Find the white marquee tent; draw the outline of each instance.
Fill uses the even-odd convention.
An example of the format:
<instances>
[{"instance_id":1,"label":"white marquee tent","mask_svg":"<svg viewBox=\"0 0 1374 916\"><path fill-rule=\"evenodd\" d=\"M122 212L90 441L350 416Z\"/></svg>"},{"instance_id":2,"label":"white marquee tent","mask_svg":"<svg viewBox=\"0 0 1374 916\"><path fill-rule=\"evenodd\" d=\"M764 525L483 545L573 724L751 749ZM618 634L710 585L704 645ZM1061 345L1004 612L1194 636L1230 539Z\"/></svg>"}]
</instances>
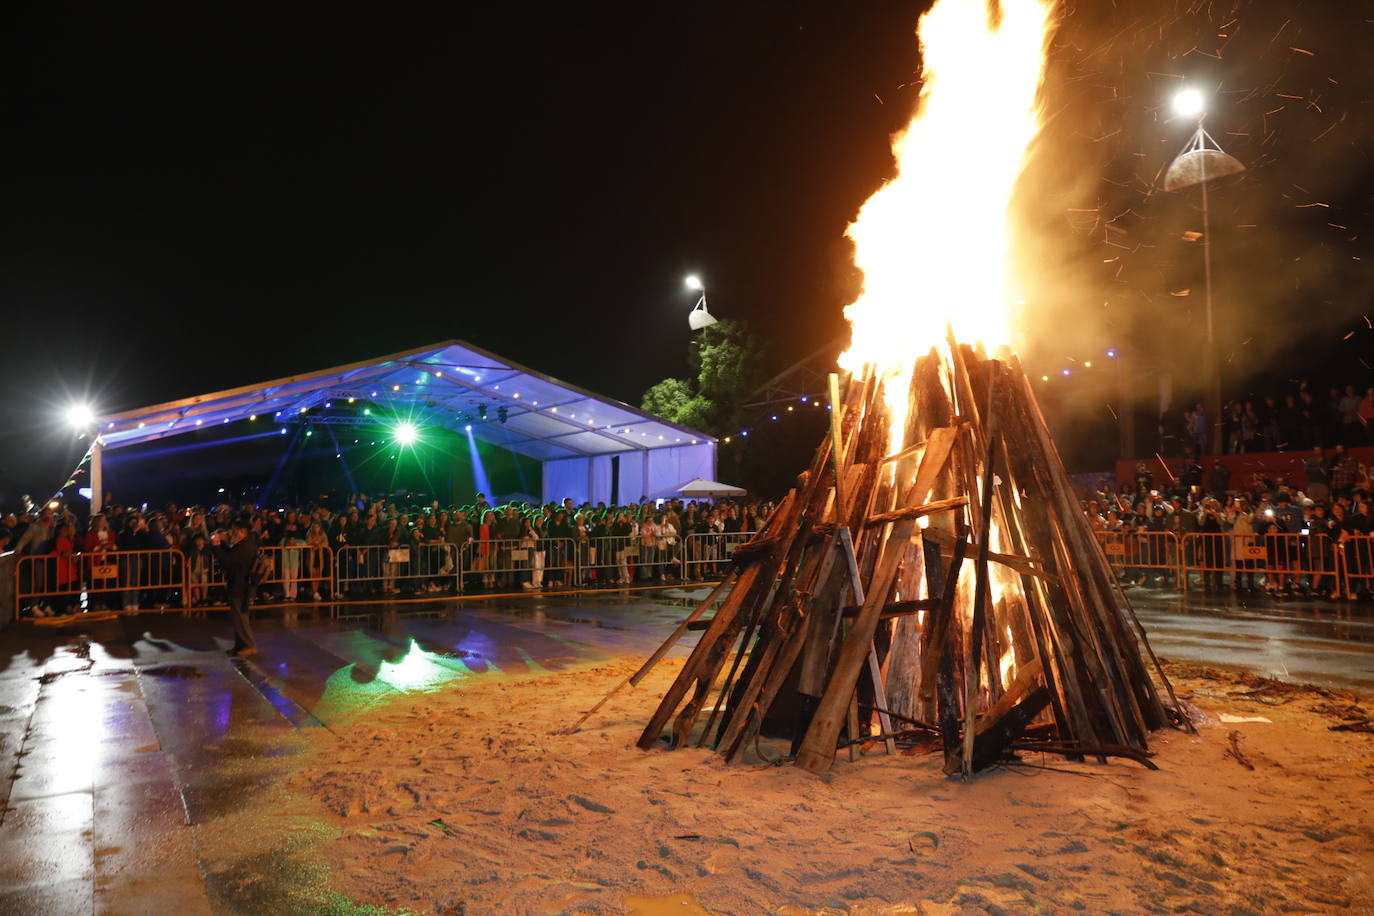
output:
<instances>
[{"instance_id":1,"label":"white marquee tent","mask_svg":"<svg viewBox=\"0 0 1374 916\"><path fill-rule=\"evenodd\" d=\"M92 456L91 485L97 501L100 495L101 452L179 435L212 425L259 417L285 421L309 414L312 423L356 422L356 411L342 411L343 404L370 404L391 415L404 414L418 424L442 426L542 462L543 498L611 503L614 491L622 503L676 495L685 481L715 475L716 439L663 420L638 409L537 372L465 342L452 340L361 362L98 417L99 439Z\"/></svg>"}]
</instances>

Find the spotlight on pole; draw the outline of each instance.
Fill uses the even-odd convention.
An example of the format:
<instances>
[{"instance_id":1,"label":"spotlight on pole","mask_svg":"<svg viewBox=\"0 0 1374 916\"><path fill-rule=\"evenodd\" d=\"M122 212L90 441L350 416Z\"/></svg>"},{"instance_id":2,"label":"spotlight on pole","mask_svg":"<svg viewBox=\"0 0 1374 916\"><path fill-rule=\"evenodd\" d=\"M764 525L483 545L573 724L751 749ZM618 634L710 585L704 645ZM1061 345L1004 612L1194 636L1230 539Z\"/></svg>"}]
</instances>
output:
<instances>
[{"instance_id":1,"label":"spotlight on pole","mask_svg":"<svg viewBox=\"0 0 1374 916\"><path fill-rule=\"evenodd\" d=\"M393 437L396 443L403 446L413 445L418 440L418 432L414 424L407 422L401 422L393 429Z\"/></svg>"},{"instance_id":2,"label":"spotlight on pole","mask_svg":"<svg viewBox=\"0 0 1374 916\"><path fill-rule=\"evenodd\" d=\"M80 430L85 429L93 423L95 418L93 410L87 404L73 404L66 409L65 416L68 423L74 428Z\"/></svg>"},{"instance_id":3,"label":"spotlight on pole","mask_svg":"<svg viewBox=\"0 0 1374 916\"><path fill-rule=\"evenodd\" d=\"M1185 117L1198 117L1204 114L1206 109L1206 103L1203 94L1195 88L1183 88L1174 95L1172 102L1173 109L1177 115Z\"/></svg>"}]
</instances>

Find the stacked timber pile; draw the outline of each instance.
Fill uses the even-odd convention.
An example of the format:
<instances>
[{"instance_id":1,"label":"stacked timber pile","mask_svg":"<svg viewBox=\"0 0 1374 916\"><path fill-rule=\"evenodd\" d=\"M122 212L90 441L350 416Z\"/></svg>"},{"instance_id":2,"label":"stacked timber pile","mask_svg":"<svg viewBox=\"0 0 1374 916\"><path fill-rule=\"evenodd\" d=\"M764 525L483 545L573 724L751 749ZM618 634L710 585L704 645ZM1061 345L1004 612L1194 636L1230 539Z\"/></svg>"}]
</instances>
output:
<instances>
[{"instance_id":1,"label":"stacked timber pile","mask_svg":"<svg viewBox=\"0 0 1374 916\"><path fill-rule=\"evenodd\" d=\"M736 550L728 577L634 677L635 684L689 627L703 630L699 641L644 730L638 745L651 749L666 735L671 746L710 745L728 760L737 760L761 732L791 737L794 762L815 774L828 772L840 747L881 746L892 754L900 743L928 743L943 749L946 772L966 776L1022 751L1050 751L1078 758L1128 756L1149 766L1147 735L1169 722L1188 727L1175 699L1167 709L1158 690L1172 691L1155 661L1153 679L1142 652L1154 657L1081 511L1020 364L989 359L951 341L947 353L932 351L914 364L901 437L892 436L881 382L871 375L853 379L832 414L832 435L756 537ZM700 619L722 594L726 596L710 620Z\"/></svg>"}]
</instances>

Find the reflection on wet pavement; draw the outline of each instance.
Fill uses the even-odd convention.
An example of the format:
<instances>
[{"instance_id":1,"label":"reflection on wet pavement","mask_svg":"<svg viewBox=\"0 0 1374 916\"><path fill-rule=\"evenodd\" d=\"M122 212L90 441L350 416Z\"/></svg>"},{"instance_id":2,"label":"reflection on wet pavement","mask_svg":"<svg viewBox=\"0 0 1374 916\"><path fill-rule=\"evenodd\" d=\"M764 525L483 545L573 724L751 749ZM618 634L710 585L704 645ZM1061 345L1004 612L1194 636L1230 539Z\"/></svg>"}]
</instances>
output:
<instances>
[{"instance_id":1,"label":"reflection on wet pavement","mask_svg":"<svg viewBox=\"0 0 1374 916\"><path fill-rule=\"evenodd\" d=\"M274 610L258 626L260 654L248 661L227 658L229 626L223 618L143 615L92 623L81 633L22 630L7 632L0 658L0 795L9 801L0 816L0 913L277 912L348 911L348 902L330 898L325 871L295 862L293 850L246 847L237 858L208 860L195 845L196 830L212 828L283 782L308 733L330 737L330 727L370 713L385 698L406 693L459 689L482 678L533 677L572 666L648 656L706 592L701 589L350 607L338 617L329 608ZM1134 589L1130 597L1159 655L1172 659L1248 668L1265 675L1374 689L1374 620L1368 608L1322 602L1216 599ZM685 655L697 637L688 633L673 652Z\"/></svg>"},{"instance_id":2,"label":"reflection on wet pavement","mask_svg":"<svg viewBox=\"0 0 1374 916\"><path fill-rule=\"evenodd\" d=\"M1238 668L1281 679L1369 690L1374 689L1374 614L1368 605L1298 598L1278 599L1224 593L1215 595L1132 589L1128 594L1157 654L1168 659Z\"/></svg>"}]
</instances>

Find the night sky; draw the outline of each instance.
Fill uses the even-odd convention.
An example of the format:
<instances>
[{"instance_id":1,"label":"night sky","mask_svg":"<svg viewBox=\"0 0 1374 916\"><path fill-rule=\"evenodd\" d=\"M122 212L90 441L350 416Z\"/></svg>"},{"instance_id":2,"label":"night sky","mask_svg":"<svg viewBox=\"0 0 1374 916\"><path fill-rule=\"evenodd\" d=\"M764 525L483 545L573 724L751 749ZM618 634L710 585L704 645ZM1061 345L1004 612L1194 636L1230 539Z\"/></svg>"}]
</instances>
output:
<instances>
[{"instance_id":1,"label":"night sky","mask_svg":"<svg viewBox=\"0 0 1374 916\"><path fill-rule=\"evenodd\" d=\"M57 412L74 398L111 411L307 371L456 337L633 404L654 380L685 372L687 272L703 276L716 315L748 319L771 343L770 368L784 366L845 333L841 310L858 289L843 228L889 173L888 135L907 121L917 89L914 26L921 2L805 2L426 10L392 7L305 13L282 9L34 5L8 28L0 295L7 326L7 396L0 417L0 505L13 505L17 491L50 492L62 481L73 442L57 430ZM1027 282L1028 300L1044 314L1024 351L1033 371L1049 371L1113 345L1131 348L1136 370L1188 372L1197 359L1177 338L1197 325L1196 253L1176 239L1196 218L1194 199L1156 194L1150 186L1189 133L1159 109L1183 78L1216 92L1213 135L1252 168L1213 197L1223 349L1245 380L1360 372L1370 356L1370 189L1371 9L1365 4L1076 2L1066 7L1045 92L1051 120L1019 205L1033 228L1026 242L1044 269Z\"/></svg>"}]
</instances>

